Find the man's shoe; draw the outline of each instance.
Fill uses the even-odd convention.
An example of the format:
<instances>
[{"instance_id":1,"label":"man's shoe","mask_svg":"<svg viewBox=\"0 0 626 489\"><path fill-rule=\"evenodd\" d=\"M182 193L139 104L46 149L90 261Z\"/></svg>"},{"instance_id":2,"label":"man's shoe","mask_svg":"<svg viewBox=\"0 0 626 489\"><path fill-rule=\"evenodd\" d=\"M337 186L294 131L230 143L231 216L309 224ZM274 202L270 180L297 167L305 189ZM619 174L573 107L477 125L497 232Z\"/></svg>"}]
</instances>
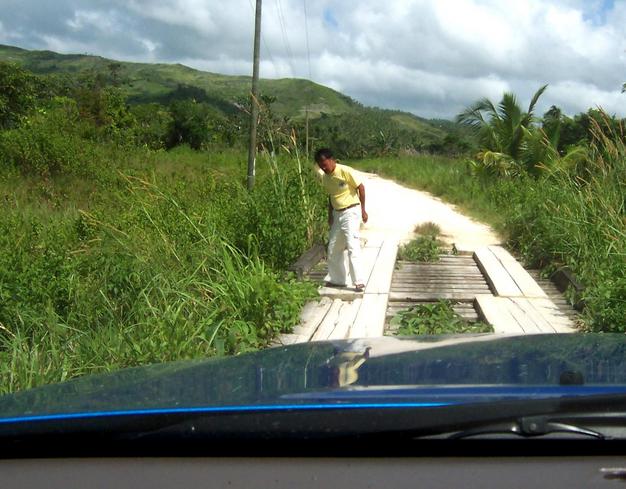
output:
<instances>
[{"instance_id":1,"label":"man's shoe","mask_svg":"<svg viewBox=\"0 0 626 489\"><path fill-rule=\"evenodd\" d=\"M337 284L330 282L325 282L324 286L326 287L335 288L345 288L346 286L345 284L341 285L342 284Z\"/></svg>"}]
</instances>

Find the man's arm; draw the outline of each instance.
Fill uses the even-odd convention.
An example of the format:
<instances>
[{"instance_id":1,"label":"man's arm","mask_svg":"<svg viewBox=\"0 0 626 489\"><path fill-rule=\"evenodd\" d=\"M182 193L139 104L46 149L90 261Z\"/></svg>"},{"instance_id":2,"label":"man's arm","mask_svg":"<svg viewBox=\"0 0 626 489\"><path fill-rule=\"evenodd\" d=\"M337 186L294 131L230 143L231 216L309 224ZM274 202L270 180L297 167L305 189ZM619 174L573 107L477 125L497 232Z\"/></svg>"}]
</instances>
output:
<instances>
[{"instance_id":1,"label":"man's arm","mask_svg":"<svg viewBox=\"0 0 626 489\"><path fill-rule=\"evenodd\" d=\"M363 184L360 184L357 188L360 202L361 204L362 219L363 223L367 223L368 219L368 215L365 209L365 189Z\"/></svg>"},{"instance_id":2,"label":"man's arm","mask_svg":"<svg viewBox=\"0 0 626 489\"><path fill-rule=\"evenodd\" d=\"M329 226L332 226L333 222L333 210L330 198L329 196L328 201L328 222Z\"/></svg>"}]
</instances>

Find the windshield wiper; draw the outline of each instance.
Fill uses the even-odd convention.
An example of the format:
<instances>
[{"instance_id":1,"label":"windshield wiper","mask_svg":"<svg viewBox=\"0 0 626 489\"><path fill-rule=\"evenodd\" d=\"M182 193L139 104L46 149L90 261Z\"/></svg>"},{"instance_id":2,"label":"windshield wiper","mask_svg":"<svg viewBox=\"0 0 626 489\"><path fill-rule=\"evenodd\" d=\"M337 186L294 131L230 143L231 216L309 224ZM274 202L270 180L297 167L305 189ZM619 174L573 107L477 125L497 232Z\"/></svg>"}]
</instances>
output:
<instances>
[{"instance_id":1,"label":"windshield wiper","mask_svg":"<svg viewBox=\"0 0 626 489\"><path fill-rule=\"evenodd\" d=\"M582 427L571 422L578 422L600 424L608 426L623 425L626 419L626 413L619 413L585 414L549 415L529 416L507 421L482 425L451 434L447 439L459 439L494 434L512 434L527 438L559 433L584 436L602 440L607 439L606 435L598 431Z\"/></svg>"}]
</instances>

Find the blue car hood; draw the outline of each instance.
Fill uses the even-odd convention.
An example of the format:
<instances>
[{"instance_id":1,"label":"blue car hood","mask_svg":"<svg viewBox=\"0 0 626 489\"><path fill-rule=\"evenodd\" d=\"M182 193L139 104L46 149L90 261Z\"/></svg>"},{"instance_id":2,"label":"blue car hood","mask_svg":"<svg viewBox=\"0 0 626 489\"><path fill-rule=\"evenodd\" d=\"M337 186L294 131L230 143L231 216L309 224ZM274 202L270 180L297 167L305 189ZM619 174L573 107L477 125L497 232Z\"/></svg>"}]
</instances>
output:
<instances>
[{"instance_id":1,"label":"blue car hood","mask_svg":"<svg viewBox=\"0 0 626 489\"><path fill-rule=\"evenodd\" d=\"M541 399L626 393L626 339L625 335L597 334L500 336L492 335L365 339L307 343L270 349L240 356L161 364L122 370L111 374L88 376L62 383L0 397L0 426L44 420L147 414L278 410L358 408L411 406L433 407L516 399Z\"/></svg>"}]
</instances>

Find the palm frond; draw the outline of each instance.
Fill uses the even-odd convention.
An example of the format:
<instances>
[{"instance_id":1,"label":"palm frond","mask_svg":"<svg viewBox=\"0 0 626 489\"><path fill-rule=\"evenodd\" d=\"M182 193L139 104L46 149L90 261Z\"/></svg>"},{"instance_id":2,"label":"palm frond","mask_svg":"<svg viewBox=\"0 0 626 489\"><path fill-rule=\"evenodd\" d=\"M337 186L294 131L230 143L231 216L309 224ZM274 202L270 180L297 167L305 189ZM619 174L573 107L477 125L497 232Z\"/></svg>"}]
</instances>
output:
<instances>
[{"instance_id":1,"label":"palm frond","mask_svg":"<svg viewBox=\"0 0 626 489\"><path fill-rule=\"evenodd\" d=\"M492 102L486 98L482 98L474 104L468 107L456 117L456 122L472 127L480 127L489 123L489 121L495 117L499 117L496 109ZM489 120L484 119L483 111L488 116Z\"/></svg>"},{"instance_id":2,"label":"palm frond","mask_svg":"<svg viewBox=\"0 0 626 489\"><path fill-rule=\"evenodd\" d=\"M548 87L548 84L545 84L537 90L537 91L533 96L529 105L529 107L527 113L532 117L533 112L536 104L538 100Z\"/></svg>"}]
</instances>

